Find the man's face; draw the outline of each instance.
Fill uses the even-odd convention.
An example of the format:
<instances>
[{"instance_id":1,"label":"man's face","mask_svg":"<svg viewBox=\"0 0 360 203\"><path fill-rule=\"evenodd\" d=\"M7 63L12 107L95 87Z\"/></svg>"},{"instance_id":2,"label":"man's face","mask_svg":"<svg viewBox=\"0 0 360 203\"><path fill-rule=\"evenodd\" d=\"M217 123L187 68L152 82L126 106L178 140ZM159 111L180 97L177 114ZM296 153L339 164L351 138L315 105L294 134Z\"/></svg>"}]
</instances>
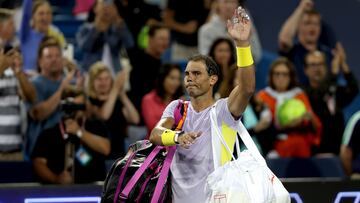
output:
<instances>
[{"instance_id":1,"label":"man's face","mask_svg":"<svg viewBox=\"0 0 360 203\"><path fill-rule=\"evenodd\" d=\"M9 41L13 39L15 35L15 27L14 20L11 18L10 18L0 23L0 39L4 40L5 41Z\"/></svg>"},{"instance_id":2,"label":"man's face","mask_svg":"<svg viewBox=\"0 0 360 203\"><path fill-rule=\"evenodd\" d=\"M324 59L323 55L315 53L308 55L305 60L305 73L308 78L310 82L321 82L325 79L327 72L325 59Z\"/></svg>"},{"instance_id":3,"label":"man's face","mask_svg":"<svg viewBox=\"0 0 360 203\"><path fill-rule=\"evenodd\" d=\"M166 28L162 28L164 29L160 29L156 30L154 36L150 37L149 38L149 42L148 46L153 50L157 50L156 51L159 55L163 54L165 50L169 47L170 37L170 31Z\"/></svg>"},{"instance_id":4,"label":"man's face","mask_svg":"<svg viewBox=\"0 0 360 203\"><path fill-rule=\"evenodd\" d=\"M319 15L311 14L304 14L301 19L299 26L299 38L303 40L308 43L317 43L318 40L320 35L321 27L321 20Z\"/></svg>"},{"instance_id":5,"label":"man's face","mask_svg":"<svg viewBox=\"0 0 360 203\"><path fill-rule=\"evenodd\" d=\"M59 47L53 46L43 48L41 56L39 59L39 65L41 69L41 71L43 71L50 74L58 74L62 72L63 70L63 68L62 55L60 50Z\"/></svg>"},{"instance_id":6,"label":"man's face","mask_svg":"<svg viewBox=\"0 0 360 203\"><path fill-rule=\"evenodd\" d=\"M186 68L185 73L184 81L185 87L189 95L194 98L204 95L210 91L212 87L213 86L214 86L217 80L217 76L216 75L210 76L209 75L206 69L206 68L205 64L201 61L189 61Z\"/></svg>"}]
</instances>

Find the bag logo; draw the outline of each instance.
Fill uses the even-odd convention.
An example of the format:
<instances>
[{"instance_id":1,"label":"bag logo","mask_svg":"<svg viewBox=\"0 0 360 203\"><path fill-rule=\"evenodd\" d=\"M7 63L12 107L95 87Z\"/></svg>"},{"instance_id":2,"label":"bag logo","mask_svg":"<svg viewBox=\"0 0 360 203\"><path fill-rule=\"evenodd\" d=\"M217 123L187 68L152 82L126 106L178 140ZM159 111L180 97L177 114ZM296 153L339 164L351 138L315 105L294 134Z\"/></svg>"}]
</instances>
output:
<instances>
[{"instance_id":1,"label":"bag logo","mask_svg":"<svg viewBox=\"0 0 360 203\"><path fill-rule=\"evenodd\" d=\"M226 203L227 201L226 194L216 194L218 195L214 195L214 203L220 203L225 202Z\"/></svg>"}]
</instances>

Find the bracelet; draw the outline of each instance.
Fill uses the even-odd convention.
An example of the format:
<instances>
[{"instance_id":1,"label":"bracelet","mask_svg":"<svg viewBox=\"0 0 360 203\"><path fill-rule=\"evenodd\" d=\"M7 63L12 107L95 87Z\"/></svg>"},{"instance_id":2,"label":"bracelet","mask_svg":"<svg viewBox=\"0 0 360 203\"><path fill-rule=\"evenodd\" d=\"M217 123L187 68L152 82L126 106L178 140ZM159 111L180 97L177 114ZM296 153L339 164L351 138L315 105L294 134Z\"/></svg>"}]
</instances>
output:
<instances>
[{"instance_id":1,"label":"bracelet","mask_svg":"<svg viewBox=\"0 0 360 203\"><path fill-rule=\"evenodd\" d=\"M248 67L254 64L254 63L252 55L250 46L246 47L236 47L237 57L237 65L239 68L243 68Z\"/></svg>"},{"instance_id":2,"label":"bracelet","mask_svg":"<svg viewBox=\"0 0 360 203\"><path fill-rule=\"evenodd\" d=\"M175 139L176 131L169 130L165 130L161 135L162 144L165 146L171 146L176 144L175 141Z\"/></svg>"}]
</instances>

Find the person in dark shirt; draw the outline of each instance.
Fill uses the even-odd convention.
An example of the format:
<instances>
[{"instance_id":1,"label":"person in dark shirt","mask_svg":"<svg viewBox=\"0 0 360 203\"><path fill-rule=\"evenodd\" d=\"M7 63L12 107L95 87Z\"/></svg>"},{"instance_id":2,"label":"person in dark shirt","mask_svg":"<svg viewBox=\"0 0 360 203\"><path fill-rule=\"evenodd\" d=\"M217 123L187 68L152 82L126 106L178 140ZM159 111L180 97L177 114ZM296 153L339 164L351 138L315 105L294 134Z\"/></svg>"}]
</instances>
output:
<instances>
[{"instance_id":1,"label":"person in dark shirt","mask_svg":"<svg viewBox=\"0 0 360 203\"><path fill-rule=\"evenodd\" d=\"M105 167L105 158L110 152L110 142L107 136L107 130L104 124L98 120L86 119L84 110L75 109L72 114L65 113L67 116L54 126L43 131L40 135L36 143L32 156L34 171L41 182L46 183L64 184L75 183L86 183L104 180L106 174ZM72 106L81 104L85 107L85 100L84 96L78 96L71 102Z\"/></svg>"},{"instance_id":2,"label":"person in dark shirt","mask_svg":"<svg viewBox=\"0 0 360 203\"><path fill-rule=\"evenodd\" d=\"M314 7L314 2L311 0L301 0L298 6L291 15L285 22L282 27L279 33L279 51L280 55L284 56L294 63L297 72L298 78L300 83L305 84L308 82L303 69L304 65L304 58L307 53L311 51L319 50L323 52L326 56L326 62L329 67L332 59L332 53L331 48L324 44L320 43L321 30L322 24L321 15Z\"/></svg>"},{"instance_id":3,"label":"person in dark shirt","mask_svg":"<svg viewBox=\"0 0 360 203\"><path fill-rule=\"evenodd\" d=\"M164 22L171 30L174 41L172 45L172 54L171 52L172 61L180 61L185 60L192 55L197 53L198 51L197 47L198 43L197 35L199 27L204 23L208 15L208 11L205 7L203 0L181 0L183 1L175 0L168 0L167 5L164 11Z\"/></svg>"},{"instance_id":4,"label":"person in dark shirt","mask_svg":"<svg viewBox=\"0 0 360 203\"><path fill-rule=\"evenodd\" d=\"M89 98L88 107L90 114L104 121L109 132L111 143L111 152L109 158L116 159L125 155L125 138L127 135L127 129L129 124L137 124L139 121L139 114L125 92L124 85L127 74L125 70L123 70L117 74L117 76L113 81L109 68L101 62L97 62L90 67L89 74L89 79L88 90Z\"/></svg>"},{"instance_id":5,"label":"person in dark shirt","mask_svg":"<svg viewBox=\"0 0 360 203\"><path fill-rule=\"evenodd\" d=\"M323 52L317 51L310 52L306 55L304 71L309 81L309 85L304 86L305 91L309 97L311 105L316 115L318 115L324 126L320 146L314 149L313 153L317 154L320 153L331 153L337 155L339 154L341 139L345 127L343 109L352 102L358 93L358 87L357 82L346 62L346 56L343 47L338 43L334 52L334 57L331 64L331 70L328 74L328 69L325 60L326 56ZM337 79L341 72L344 76L346 83L345 87L337 84Z\"/></svg>"},{"instance_id":6,"label":"person in dark shirt","mask_svg":"<svg viewBox=\"0 0 360 203\"><path fill-rule=\"evenodd\" d=\"M144 0L116 0L118 1L114 1L114 3L119 11L119 15L124 19L127 24L129 29L133 35L133 39L136 41L141 30L145 25L151 25L155 23L157 23L161 21L161 11L159 7L157 6L146 3Z\"/></svg>"},{"instance_id":7,"label":"person in dark shirt","mask_svg":"<svg viewBox=\"0 0 360 203\"><path fill-rule=\"evenodd\" d=\"M131 64L133 68L130 75L130 81L131 89L129 93L129 97L134 104L138 112L142 112L141 109L141 104L143 96L151 91L155 88L157 76L162 63L161 59L160 59L162 55L169 46L170 38L170 32L168 28L161 24L155 24L150 26L148 36L149 34L149 42L147 48L144 50L134 49L129 51L129 56ZM140 124L144 124L142 118Z\"/></svg>"}]
</instances>

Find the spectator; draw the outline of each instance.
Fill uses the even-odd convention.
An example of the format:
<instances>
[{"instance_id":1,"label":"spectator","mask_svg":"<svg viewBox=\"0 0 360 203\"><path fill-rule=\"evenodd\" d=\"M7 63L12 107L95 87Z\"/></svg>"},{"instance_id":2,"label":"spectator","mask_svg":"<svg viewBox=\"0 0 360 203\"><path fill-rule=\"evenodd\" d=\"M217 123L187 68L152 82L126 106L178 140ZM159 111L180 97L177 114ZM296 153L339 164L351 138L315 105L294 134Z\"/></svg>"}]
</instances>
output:
<instances>
[{"instance_id":1,"label":"spectator","mask_svg":"<svg viewBox=\"0 0 360 203\"><path fill-rule=\"evenodd\" d=\"M250 100L243 114L242 121L251 136L253 140L256 144L259 150L264 156L268 154L268 152L273 149L274 137L275 128L271 125L272 123L272 116L270 111L266 104L257 97L253 96Z\"/></svg>"},{"instance_id":2,"label":"spectator","mask_svg":"<svg viewBox=\"0 0 360 203\"><path fill-rule=\"evenodd\" d=\"M106 127L108 128L111 142L111 149L110 158L115 159L125 155L125 145L124 140L127 135L127 130L128 124L138 124L140 119L139 114L134 106L127 96L124 88L124 84L127 74L124 70L118 73L115 82L112 78L108 67L100 62L97 62L90 67L89 74L89 81L88 88L90 111L98 118L105 121Z\"/></svg>"},{"instance_id":3,"label":"spectator","mask_svg":"<svg viewBox=\"0 0 360 203\"><path fill-rule=\"evenodd\" d=\"M119 58L120 50L123 48L129 48L134 45L134 41L129 30L128 29L126 24L119 14L113 2L97 0L94 6L94 11L95 17L93 22L89 22L82 25L76 35L76 40L80 50L83 54L81 65L82 70L87 72L90 66L97 61L103 61L110 69L113 75L115 76L117 72L121 70L121 64Z\"/></svg>"},{"instance_id":4,"label":"spectator","mask_svg":"<svg viewBox=\"0 0 360 203\"><path fill-rule=\"evenodd\" d=\"M306 54L310 51L321 50L326 56L328 68L330 66L332 58L331 48L319 42L319 38L321 30L321 17L320 13L313 8L313 2L310 0L301 0L299 5L292 14L286 21L283 25L279 34L279 48L280 54L287 57L291 61L295 64L296 71L301 84L306 84L307 80L303 69L304 65L304 58ZM297 32L297 41L293 40Z\"/></svg>"},{"instance_id":5,"label":"spectator","mask_svg":"<svg viewBox=\"0 0 360 203\"><path fill-rule=\"evenodd\" d=\"M158 74L157 83L155 89L150 92L143 97L142 102L142 115L144 119L147 130L149 132L147 137L148 139L149 134L156 124L160 119L162 114L166 107L170 102L183 96L183 92L181 78L181 69L178 65L164 64Z\"/></svg>"},{"instance_id":6,"label":"spectator","mask_svg":"<svg viewBox=\"0 0 360 203\"><path fill-rule=\"evenodd\" d=\"M143 0L118 0L114 2L117 7L118 10L121 17L127 22L129 29L131 32L134 39L137 40L140 32L144 26L148 26L157 23L161 22L161 11L159 7L154 5L151 5L147 3Z\"/></svg>"},{"instance_id":7,"label":"spectator","mask_svg":"<svg viewBox=\"0 0 360 203\"><path fill-rule=\"evenodd\" d=\"M206 10L204 6L204 1L202 0L192 1L194 0L184 0L180 1L176 0L168 0L168 3L164 11L164 16L163 20L166 25L172 30L172 36L174 40L172 45L171 56L172 61L183 61L192 55L198 52L198 47L197 32L199 27L204 23L208 15Z\"/></svg>"},{"instance_id":8,"label":"spectator","mask_svg":"<svg viewBox=\"0 0 360 203\"><path fill-rule=\"evenodd\" d=\"M238 74L237 67L236 69L236 64L232 64L234 65L230 66L226 77L223 77L223 78L219 86L220 87L215 86L214 89L217 89L217 91L214 96L216 100L220 98L224 98L228 97L231 91L238 83L236 83L235 78L236 74ZM221 72L220 73L221 75Z\"/></svg>"},{"instance_id":9,"label":"spectator","mask_svg":"<svg viewBox=\"0 0 360 203\"><path fill-rule=\"evenodd\" d=\"M215 97L216 99L220 98L224 98L228 96L228 93L230 93L232 89L234 80L234 75L236 68L237 67L233 66L235 62L235 48L231 40L227 38L217 38L211 46L208 55L213 58L219 67L221 71L219 76L218 83L219 85L214 86ZM231 87L227 86L230 85Z\"/></svg>"},{"instance_id":10,"label":"spectator","mask_svg":"<svg viewBox=\"0 0 360 203\"><path fill-rule=\"evenodd\" d=\"M0 43L5 47L15 47L19 45L19 42L15 35L15 31L16 31L15 27L15 23L13 17L13 11L8 9L5 9L1 8L0 11Z\"/></svg>"},{"instance_id":11,"label":"spectator","mask_svg":"<svg viewBox=\"0 0 360 203\"><path fill-rule=\"evenodd\" d=\"M19 161L23 160L23 147L24 141L22 127L23 116L21 112L21 101L34 102L36 94L35 90L33 86L22 71L22 62L21 55L15 48L5 53L1 46L0 55L0 160L15 161Z\"/></svg>"},{"instance_id":12,"label":"spectator","mask_svg":"<svg viewBox=\"0 0 360 203\"><path fill-rule=\"evenodd\" d=\"M38 52L39 47L42 40L45 36L49 36L53 37L58 40L62 48L65 47L66 42L64 37L62 33L59 29L52 25L52 13L51 6L49 2L45 0L36 0L33 5L33 0L24 0L23 5L23 15L21 24L20 29L20 37L21 50L23 54L24 60L24 68L28 73L33 74L36 70L37 66Z\"/></svg>"},{"instance_id":13,"label":"spectator","mask_svg":"<svg viewBox=\"0 0 360 203\"><path fill-rule=\"evenodd\" d=\"M150 26L149 31L149 40L148 47L144 50L134 49L129 51L129 56L131 64L133 69L130 75L130 80L131 90L129 94L131 100L134 104L138 111L138 112L142 112L141 107L141 103L143 96L151 91L155 88L156 80L158 73L162 63L161 58L162 55L169 46L170 37L170 33L168 28L161 24L155 24ZM140 124L144 124L142 120Z\"/></svg>"},{"instance_id":14,"label":"spectator","mask_svg":"<svg viewBox=\"0 0 360 203\"><path fill-rule=\"evenodd\" d=\"M360 135L360 121L359 123L360 116L360 111L357 111L350 119L347 124L345 130L343 137L342 142L340 153L340 157L344 167L346 174L353 177L354 178L359 179L360 175L360 146L359 148L360 139L359 141Z\"/></svg>"},{"instance_id":15,"label":"spectator","mask_svg":"<svg viewBox=\"0 0 360 203\"><path fill-rule=\"evenodd\" d=\"M358 93L358 87L357 82L348 65L346 62L346 53L340 43L338 43L334 52L334 57L332 61L330 71L328 70L324 53L319 51L313 51L308 53L305 58L305 64L304 71L309 81L309 85L306 85L304 89L309 97L310 102L316 115L318 115L323 125L327 127L323 129L321 142L319 146L314 149L314 153L331 153L338 156L340 150L341 140L345 126L343 111L344 108L352 102ZM337 85L338 76L342 73L346 81L346 86Z\"/></svg>"},{"instance_id":16,"label":"spectator","mask_svg":"<svg viewBox=\"0 0 360 203\"><path fill-rule=\"evenodd\" d=\"M237 1L239 0L216 0L214 1L216 12L212 17L211 15L210 21L202 25L199 30L198 35L198 42L199 44L198 49L201 54L206 54L211 53L211 46L214 45L215 40L219 38L226 38L230 39L226 29L226 24L228 19L231 19L234 10L240 5L244 8L245 0ZM255 63L257 63L261 60L262 54L262 50L260 40L257 33L255 26L252 26L251 43L252 49L252 53L254 57Z\"/></svg>"},{"instance_id":17,"label":"spectator","mask_svg":"<svg viewBox=\"0 0 360 203\"><path fill-rule=\"evenodd\" d=\"M315 145L319 146L322 126L320 121L317 116L313 112L309 100L305 93L298 86L295 69L292 63L285 58L279 58L272 63L269 73L269 86L259 92L258 95L259 99L263 101L269 108L271 112L273 124L277 130L277 139L274 146L274 155L278 155L281 157L309 157L311 154L311 146ZM280 124L278 116L278 107L286 101L293 98L301 101L305 105L306 111L303 115L287 124Z\"/></svg>"},{"instance_id":18,"label":"spectator","mask_svg":"<svg viewBox=\"0 0 360 203\"><path fill-rule=\"evenodd\" d=\"M54 126L60 120L61 116L58 106L61 100L61 96L70 83L74 76L76 70L74 69L70 70L68 74L64 77L64 65L67 67L74 67L70 64L64 64L63 62L61 47L57 40L53 38L48 38L42 42L38 51L38 61L40 70L40 74L33 78L32 83L36 90L36 98L34 103L28 105L28 127L26 135L26 144L25 149L28 156L30 155L35 144L38 136L44 129Z\"/></svg>"},{"instance_id":19,"label":"spectator","mask_svg":"<svg viewBox=\"0 0 360 203\"><path fill-rule=\"evenodd\" d=\"M85 100L84 96L78 96L67 105L76 105L77 109L72 109L60 121L50 128L42 132L37 141L32 155L34 170L35 174L39 177L40 181L44 183L66 184L73 183L86 183L104 180L105 176L105 158L110 152L110 143L107 137L107 130L103 123L96 120L87 119L84 110L80 110L85 108Z\"/></svg>"}]
</instances>

